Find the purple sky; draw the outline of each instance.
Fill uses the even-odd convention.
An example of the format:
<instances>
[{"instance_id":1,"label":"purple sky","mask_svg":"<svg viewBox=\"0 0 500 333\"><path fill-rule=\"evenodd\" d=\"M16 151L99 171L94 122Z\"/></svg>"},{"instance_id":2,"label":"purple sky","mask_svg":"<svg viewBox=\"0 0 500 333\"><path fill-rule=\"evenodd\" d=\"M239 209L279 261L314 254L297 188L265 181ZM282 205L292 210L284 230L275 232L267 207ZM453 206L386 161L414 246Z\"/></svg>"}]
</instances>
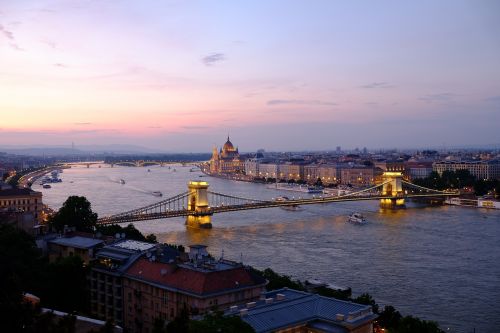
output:
<instances>
[{"instance_id":1,"label":"purple sky","mask_svg":"<svg viewBox=\"0 0 500 333\"><path fill-rule=\"evenodd\" d=\"M213 144L222 145L228 132L243 152L257 149L278 150L331 149L338 145L345 147L394 148L500 144L500 2L495 0L403 1L155 1L144 0L55 1L0 0L0 145L46 145L133 144L164 151L210 151Z\"/></svg>"}]
</instances>

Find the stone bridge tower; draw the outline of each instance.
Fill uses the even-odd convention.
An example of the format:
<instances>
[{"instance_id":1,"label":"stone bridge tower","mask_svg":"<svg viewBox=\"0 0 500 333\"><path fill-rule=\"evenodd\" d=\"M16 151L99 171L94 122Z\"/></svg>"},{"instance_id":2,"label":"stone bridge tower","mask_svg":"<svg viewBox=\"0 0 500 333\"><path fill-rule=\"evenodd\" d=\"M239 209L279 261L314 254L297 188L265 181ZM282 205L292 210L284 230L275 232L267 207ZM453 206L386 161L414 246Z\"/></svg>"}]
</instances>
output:
<instances>
[{"instance_id":1,"label":"stone bridge tower","mask_svg":"<svg viewBox=\"0 0 500 333\"><path fill-rule=\"evenodd\" d=\"M186 224L189 226L205 228L212 228L211 219L211 214L209 211L208 195L207 190L209 185L208 182L202 181L190 181L188 184L188 190L189 192L187 209L189 213L186 219Z\"/></svg>"},{"instance_id":2,"label":"stone bridge tower","mask_svg":"<svg viewBox=\"0 0 500 333\"><path fill-rule=\"evenodd\" d=\"M382 195L390 198L380 200L380 206L383 208L400 208L405 206L405 201L403 197L404 196L404 192L402 188L402 180L403 176L402 172L387 171L383 173L383 180Z\"/></svg>"}]
</instances>

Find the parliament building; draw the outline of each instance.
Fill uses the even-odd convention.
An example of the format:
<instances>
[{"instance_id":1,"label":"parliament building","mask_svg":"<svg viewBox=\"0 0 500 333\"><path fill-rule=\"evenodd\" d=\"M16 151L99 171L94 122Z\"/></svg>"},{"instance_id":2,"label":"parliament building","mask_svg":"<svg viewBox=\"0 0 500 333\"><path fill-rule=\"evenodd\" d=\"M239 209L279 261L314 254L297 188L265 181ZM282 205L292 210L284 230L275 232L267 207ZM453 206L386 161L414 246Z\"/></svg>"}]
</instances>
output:
<instances>
[{"instance_id":1,"label":"parliament building","mask_svg":"<svg viewBox=\"0 0 500 333\"><path fill-rule=\"evenodd\" d=\"M227 141L219 151L214 147L211 160L210 161L210 173L236 173L243 172L244 168L244 163L241 159L237 148L234 147L230 140L228 135Z\"/></svg>"}]
</instances>

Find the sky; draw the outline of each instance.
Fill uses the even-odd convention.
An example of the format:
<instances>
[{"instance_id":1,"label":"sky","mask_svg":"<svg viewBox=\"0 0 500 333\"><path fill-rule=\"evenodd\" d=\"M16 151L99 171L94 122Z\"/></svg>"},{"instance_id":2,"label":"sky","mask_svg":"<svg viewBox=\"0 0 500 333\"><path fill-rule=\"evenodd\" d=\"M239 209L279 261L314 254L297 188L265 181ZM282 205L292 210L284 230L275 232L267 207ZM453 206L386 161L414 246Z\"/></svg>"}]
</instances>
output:
<instances>
[{"instance_id":1,"label":"sky","mask_svg":"<svg viewBox=\"0 0 500 333\"><path fill-rule=\"evenodd\" d=\"M409 148L472 145L500 145L500 2L495 0L350 1L314 0L254 1L64 0L0 0L0 145L61 145L132 144L160 151L183 152L210 152L214 144L221 147L228 134L241 151L329 150L336 147Z\"/></svg>"}]
</instances>

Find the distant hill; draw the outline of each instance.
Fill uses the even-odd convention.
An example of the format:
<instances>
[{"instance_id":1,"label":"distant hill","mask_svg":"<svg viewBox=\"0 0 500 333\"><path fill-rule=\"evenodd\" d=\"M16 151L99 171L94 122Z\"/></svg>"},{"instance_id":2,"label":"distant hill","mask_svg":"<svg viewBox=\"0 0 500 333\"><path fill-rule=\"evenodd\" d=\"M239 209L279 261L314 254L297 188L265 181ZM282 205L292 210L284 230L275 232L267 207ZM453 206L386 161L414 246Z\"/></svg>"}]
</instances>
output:
<instances>
[{"instance_id":1,"label":"distant hill","mask_svg":"<svg viewBox=\"0 0 500 333\"><path fill-rule=\"evenodd\" d=\"M63 147L59 146L0 146L0 151L11 154L37 156L50 155L57 156L99 154L133 154L156 153L163 153L165 152L152 150L141 146L118 144L114 144L110 145L81 145L74 149L66 146Z\"/></svg>"}]
</instances>

